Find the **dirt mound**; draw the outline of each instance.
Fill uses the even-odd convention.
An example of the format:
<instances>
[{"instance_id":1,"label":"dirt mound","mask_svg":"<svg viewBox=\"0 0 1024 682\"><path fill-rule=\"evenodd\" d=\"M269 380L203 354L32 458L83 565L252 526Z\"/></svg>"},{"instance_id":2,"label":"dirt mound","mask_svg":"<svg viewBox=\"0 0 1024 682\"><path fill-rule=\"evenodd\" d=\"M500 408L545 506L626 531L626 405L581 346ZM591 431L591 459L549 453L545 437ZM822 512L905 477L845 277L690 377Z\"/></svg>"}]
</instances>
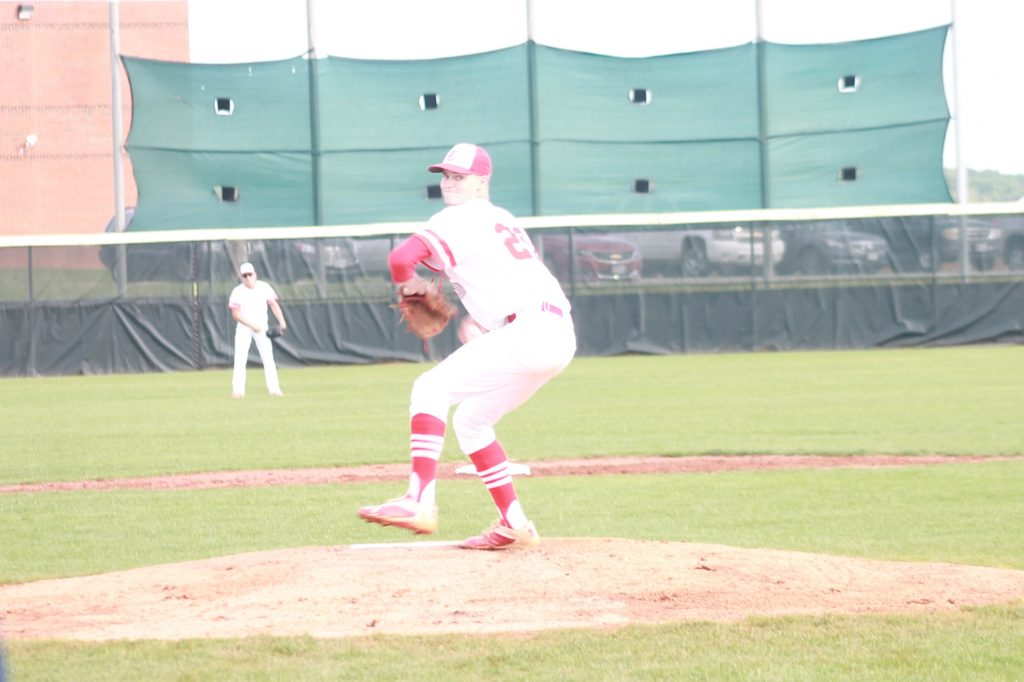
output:
<instances>
[{"instance_id":1,"label":"dirt mound","mask_svg":"<svg viewBox=\"0 0 1024 682\"><path fill-rule=\"evenodd\" d=\"M419 541L333 547L311 547L251 553L88 576L0 586L0 628L11 639L55 638L80 640L163 639L307 634L318 637L346 637L373 634L520 632L558 628L601 627L689 620L735 620L756 615L938 611L964 606L1014 602L1024 596L1024 572L937 563L905 563L857 559L769 549L742 549L717 545L611 539L545 538L539 548L514 552L469 552L446 542ZM914 466L1003 460L997 457L901 457L728 456L609 458L528 463L534 476L706 472L730 470L832 467ZM408 463L360 467L210 473L176 476L26 484L0 487L0 493L94 489L164 489L344 483L406 479ZM455 477L455 464L442 466L440 478Z\"/></svg>"},{"instance_id":2,"label":"dirt mound","mask_svg":"<svg viewBox=\"0 0 1024 682\"><path fill-rule=\"evenodd\" d=\"M6 637L14 639L53 638L81 640L223 638L263 635L308 635L327 638L373 634L522 632L558 628L603 627L688 620L734 620L753 615L938 611L964 606L1011 602L1024 594L1024 572L934 563L900 563L761 549L742 549L718 545L607 539L548 538L536 549L512 552L477 552L461 550L449 543L427 542L304 548L252 553L89 576L0 587Z\"/></svg>"}]
</instances>

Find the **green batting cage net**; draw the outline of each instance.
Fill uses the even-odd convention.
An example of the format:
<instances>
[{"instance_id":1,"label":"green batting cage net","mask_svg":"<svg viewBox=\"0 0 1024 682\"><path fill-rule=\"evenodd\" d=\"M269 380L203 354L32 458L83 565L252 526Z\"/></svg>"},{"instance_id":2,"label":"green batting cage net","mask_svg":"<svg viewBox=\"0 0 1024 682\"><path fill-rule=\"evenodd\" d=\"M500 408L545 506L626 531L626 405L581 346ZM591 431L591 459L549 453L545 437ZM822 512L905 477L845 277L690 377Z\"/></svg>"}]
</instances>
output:
<instances>
[{"instance_id":1,"label":"green batting cage net","mask_svg":"<svg viewBox=\"0 0 1024 682\"><path fill-rule=\"evenodd\" d=\"M625 59L528 43L480 54L429 60L294 59L248 64L190 64L123 58L131 83L133 111L128 146L140 198L126 210L127 231L39 238L0 237L0 376L183 370L231 366L234 323L226 304L241 262L248 261L282 296L290 332L274 353L280 366L438 359L459 346L452 325L427 346L401 328L387 265L388 252L442 205L437 177L425 171L457 141L486 145L495 163L494 201L512 210L571 299L580 355L897 347L1021 341L1024 316L1024 217L1018 204L953 205L941 167L949 116L941 73L948 26L913 33L839 44L789 45L760 42L707 51Z\"/></svg>"},{"instance_id":2,"label":"green batting cage net","mask_svg":"<svg viewBox=\"0 0 1024 682\"><path fill-rule=\"evenodd\" d=\"M496 167L494 200L521 216L815 207L949 202L951 198L941 169L948 114L942 78L942 61L948 26L908 34L837 44L793 45L754 43L724 49L642 58L623 58L563 50L531 43L486 53L432 60L295 59L248 64L206 65L124 58L132 89L133 115L128 143L140 196L131 230L345 224L423 219L441 207L435 180L424 171L455 142L472 141L488 147Z\"/></svg>"}]
</instances>

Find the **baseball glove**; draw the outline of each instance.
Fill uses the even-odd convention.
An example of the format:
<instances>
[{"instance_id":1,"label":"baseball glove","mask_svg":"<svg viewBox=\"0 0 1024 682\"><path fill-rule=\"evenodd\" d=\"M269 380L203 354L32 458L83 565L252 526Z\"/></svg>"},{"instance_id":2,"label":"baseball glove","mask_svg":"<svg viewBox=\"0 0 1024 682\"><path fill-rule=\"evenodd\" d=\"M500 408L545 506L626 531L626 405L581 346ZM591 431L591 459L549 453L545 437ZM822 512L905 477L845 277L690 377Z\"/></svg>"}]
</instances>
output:
<instances>
[{"instance_id":1,"label":"baseball glove","mask_svg":"<svg viewBox=\"0 0 1024 682\"><path fill-rule=\"evenodd\" d=\"M282 328L275 326L276 327L271 327L267 330L266 334L268 338L278 338L284 336L285 332Z\"/></svg>"},{"instance_id":2,"label":"baseball glove","mask_svg":"<svg viewBox=\"0 0 1024 682\"><path fill-rule=\"evenodd\" d=\"M396 306L408 330L420 338L426 340L439 334L456 314L456 308L441 291L439 286L430 286L424 294L400 295Z\"/></svg>"}]
</instances>

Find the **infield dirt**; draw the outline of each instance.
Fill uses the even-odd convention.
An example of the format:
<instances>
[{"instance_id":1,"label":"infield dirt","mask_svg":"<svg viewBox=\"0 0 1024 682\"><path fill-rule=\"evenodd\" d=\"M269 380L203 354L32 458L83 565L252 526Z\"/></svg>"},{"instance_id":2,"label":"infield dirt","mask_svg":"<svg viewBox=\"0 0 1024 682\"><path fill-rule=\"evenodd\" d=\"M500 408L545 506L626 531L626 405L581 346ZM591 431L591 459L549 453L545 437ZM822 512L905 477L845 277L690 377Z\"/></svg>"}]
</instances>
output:
<instances>
[{"instance_id":1,"label":"infield dirt","mask_svg":"<svg viewBox=\"0 0 1024 682\"><path fill-rule=\"evenodd\" d=\"M1024 571L947 564L879 561L770 549L744 549L720 545L607 538L545 538L538 548L512 552L474 552L457 549L451 543L407 542L411 537L396 531L393 544L309 547L257 552L80 577L0 586L0 611L4 636L14 639L54 638L79 640L164 639L306 634L317 637L348 637L375 634L526 632L557 628L600 627L693 620L739 620L751 615L927 612L1018 601L1024 593ZM534 476L846 466L924 466L999 458L907 457L662 457L530 462ZM75 489L215 487L405 479L407 464L355 468L228 473L3 487L0 492ZM455 476L453 465L441 475Z\"/></svg>"}]
</instances>

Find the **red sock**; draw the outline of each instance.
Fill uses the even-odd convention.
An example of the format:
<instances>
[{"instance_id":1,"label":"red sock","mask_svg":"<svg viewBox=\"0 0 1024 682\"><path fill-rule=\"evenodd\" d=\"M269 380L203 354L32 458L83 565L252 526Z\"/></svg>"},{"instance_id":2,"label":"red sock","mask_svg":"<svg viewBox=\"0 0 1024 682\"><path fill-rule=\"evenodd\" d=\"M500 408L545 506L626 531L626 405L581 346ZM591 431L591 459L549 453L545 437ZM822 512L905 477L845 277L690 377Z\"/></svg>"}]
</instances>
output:
<instances>
[{"instance_id":1,"label":"red sock","mask_svg":"<svg viewBox=\"0 0 1024 682\"><path fill-rule=\"evenodd\" d=\"M498 510L503 524L511 527L508 517L509 509L518 500L512 478L508 472L507 455L499 443L495 441L482 449L469 455L477 471L478 475L491 495Z\"/></svg>"},{"instance_id":2,"label":"red sock","mask_svg":"<svg viewBox=\"0 0 1024 682\"><path fill-rule=\"evenodd\" d=\"M418 501L422 498L424 490L435 481L444 440L446 423L431 415L419 413L412 417L410 431L410 451L412 470L408 495Z\"/></svg>"}]
</instances>

